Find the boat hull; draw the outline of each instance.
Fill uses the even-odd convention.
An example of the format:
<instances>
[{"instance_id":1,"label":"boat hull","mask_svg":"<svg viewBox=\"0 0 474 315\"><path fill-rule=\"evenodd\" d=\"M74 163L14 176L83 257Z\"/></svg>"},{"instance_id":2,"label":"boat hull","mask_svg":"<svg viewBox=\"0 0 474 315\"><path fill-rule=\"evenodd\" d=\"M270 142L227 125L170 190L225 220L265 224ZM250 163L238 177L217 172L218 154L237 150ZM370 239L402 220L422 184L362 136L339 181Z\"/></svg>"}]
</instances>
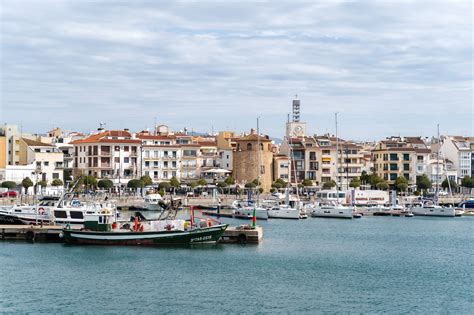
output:
<instances>
[{"instance_id":1,"label":"boat hull","mask_svg":"<svg viewBox=\"0 0 474 315\"><path fill-rule=\"evenodd\" d=\"M106 232L86 231L63 229L63 235L65 242L69 244L96 245L122 245L145 246L176 245L182 245L204 243L217 242L223 234L228 225L224 224L206 228L198 229L191 231L170 231L148 232Z\"/></svg>"},{"instance_id":2,"label":"boat hull","mask_svg":"<svg viewBox=\"0 0 474 315\"><path fill-rule=\"evenodd\" d=\"M339 209L337 208L327 208L323 209L318 209L314 210L311 214L312 217L331 218L348 219L352 219L354 214L352 208Z\"/></svg>"},{"instance_id":3,"label":"boat hull","mask_svg":"<svg viewBox=\"0 0 474 315\"><path fill-rule=\"evenodd\" d=\"M453 208L446 208L442 207L438 208L428 208L416 207L412 209L412 213L416 216L422 216L443 217L455 217L455 209Z\"/></svg>"},{"instance_id":4,"label":"boat hull","mask_svg":"<svg viewBox=\"0 0 474 315\"><path fill-rule=\"evenodd\" d=\"M300 214L299 210L289 210L283 209L275 210L271 209L273 210L268 210L268 216L269 218L282 219L293 219L297 220L300 219Z\"/></svg>"}]
</instances>

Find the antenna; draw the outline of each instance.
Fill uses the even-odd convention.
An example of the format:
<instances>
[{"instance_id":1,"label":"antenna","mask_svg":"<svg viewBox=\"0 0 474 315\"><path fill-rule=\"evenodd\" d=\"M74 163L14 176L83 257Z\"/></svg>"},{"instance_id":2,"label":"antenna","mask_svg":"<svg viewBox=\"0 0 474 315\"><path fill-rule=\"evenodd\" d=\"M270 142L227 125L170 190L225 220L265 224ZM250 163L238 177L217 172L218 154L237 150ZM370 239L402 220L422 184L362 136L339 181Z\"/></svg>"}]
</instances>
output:
<instances>
[{"instance_id":1,"label":"antenna","mask_svg":"<svg viewBox=\"0 0 474 315\"><path fill-rule=\"evenodd\" d=\"M296 100L293 100L292 112L293 116L293 122L299 122L300 120L300 100L294 99ZM294 96L297 97L297 95Z\"/></svg>"},{"instance_id":2,"label":"antenna","mask_svg":"<svg viewBox=\"0 0 474 315\"><path fill-rule=\"evenodd\" d=\"M97 130L101 131L104 130L104 126L107 124L104 122L99 122L99 129Z\"/></svg>"}]
</instances>

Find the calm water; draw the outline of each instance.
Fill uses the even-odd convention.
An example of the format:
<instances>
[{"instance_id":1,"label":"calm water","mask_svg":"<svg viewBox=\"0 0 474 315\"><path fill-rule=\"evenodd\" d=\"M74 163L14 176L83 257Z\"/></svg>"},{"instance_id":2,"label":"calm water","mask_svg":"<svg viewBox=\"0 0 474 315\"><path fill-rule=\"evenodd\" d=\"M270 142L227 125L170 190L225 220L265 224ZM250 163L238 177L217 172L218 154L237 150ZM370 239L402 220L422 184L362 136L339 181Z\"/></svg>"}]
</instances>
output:
<instances>
[{"instance_id":1,"label":"calm water","mask_svg":"<svg viewBox=\"0 0 474 315\"><path fill-rule=\"evenodd\" d=\"M258 246L222 245L187 248L77 247L58 244L31 244L0 241L0 263L1 269L0 312L61 313L94 313L98 312L119 313L165 313L271 312L298 313L335 312L368 313L380 312L401 313L471 313L474 309L474 267L474 218L393 218L377 217L358 220L311 219L300 221L274 220L260 223L265 227L265 241ZM230 223L242 222L228 219Z\"/></svg>"}]
</instances>

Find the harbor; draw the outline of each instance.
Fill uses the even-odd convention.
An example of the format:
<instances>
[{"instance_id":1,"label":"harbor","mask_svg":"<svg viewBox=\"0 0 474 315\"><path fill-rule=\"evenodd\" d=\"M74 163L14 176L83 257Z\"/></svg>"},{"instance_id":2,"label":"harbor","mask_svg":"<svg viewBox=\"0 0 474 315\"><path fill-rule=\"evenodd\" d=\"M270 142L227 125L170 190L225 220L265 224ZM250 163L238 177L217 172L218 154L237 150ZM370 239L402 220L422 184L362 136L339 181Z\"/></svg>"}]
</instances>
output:
<instances>
[{"instance_id":1,"label":"harbor","mask_svg":"<svg viewBox=\"0 0 474 315\"><path fill-rule=\"evenodd\" d=\"M0 260L2 264L2 282L7 284L0 287L0 307L3 312L23 313L33 309L43 313L66 313L72 310L78 313L95 313L98 302L110 312L120 313L129 309L128 305L134 305L134 312L158 312L180 313L185 309L198 309L202 312L217 313L255 313L263 308L270 313L284 309L292 313L342 312L349 313L414 312L412 311L469 313L473 306L471 297L472 285L470 277L474 237L472 231L473 218L416 217L407 219L392 217L367 217L360 220L337 220L309 218L305 220L276 220L258 221L265 233L263 241L257 246L251 245L203 244L190 247L161 247L157 248L121 246L72 246L54 243L6 241L0 242ZM227 218L222 221L236 227L244 222L239 219ZM24 294L22 303L12 303L17 295ZM241 296L259 296L242 302ZM48 282L50 290L39 290ZM226 284L222 290L215 286L221 283ZM226 303L211 302L225 299ZM428 287L431 295L425 294ZM61 277L55 276L60 271Z\"/></svg>"}]
</instances>

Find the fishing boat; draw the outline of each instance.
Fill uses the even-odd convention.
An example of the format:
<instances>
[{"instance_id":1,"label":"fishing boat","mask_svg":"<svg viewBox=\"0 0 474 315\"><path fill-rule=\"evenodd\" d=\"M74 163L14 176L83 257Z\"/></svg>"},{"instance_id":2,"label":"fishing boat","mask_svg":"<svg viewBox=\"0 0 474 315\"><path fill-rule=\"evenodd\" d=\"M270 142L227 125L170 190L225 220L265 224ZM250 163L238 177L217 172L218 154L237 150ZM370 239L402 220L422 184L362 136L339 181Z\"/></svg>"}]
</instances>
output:
<instances>
[{"instance_id":1,"label":"fishing boat","mask_svg":"<svg viewBox=\"0 0 474 315\"><path fill-rule=\"evenodd\" d=\"M199 225L195 224L193 218L191 221L179 220L160 220L140 222L136 217L133 226L128 222L118 222L112 212L106 212L87 216L84 225L84 229L72 229L67 227L61 232L65 242L69 244L110 245L160 246L161 245L183 245L203 243L214 243L218 241L228 226L229 225L220 223L214 224L215 220L209 219L201 220Z\"/></svg>"}]
</instances>

